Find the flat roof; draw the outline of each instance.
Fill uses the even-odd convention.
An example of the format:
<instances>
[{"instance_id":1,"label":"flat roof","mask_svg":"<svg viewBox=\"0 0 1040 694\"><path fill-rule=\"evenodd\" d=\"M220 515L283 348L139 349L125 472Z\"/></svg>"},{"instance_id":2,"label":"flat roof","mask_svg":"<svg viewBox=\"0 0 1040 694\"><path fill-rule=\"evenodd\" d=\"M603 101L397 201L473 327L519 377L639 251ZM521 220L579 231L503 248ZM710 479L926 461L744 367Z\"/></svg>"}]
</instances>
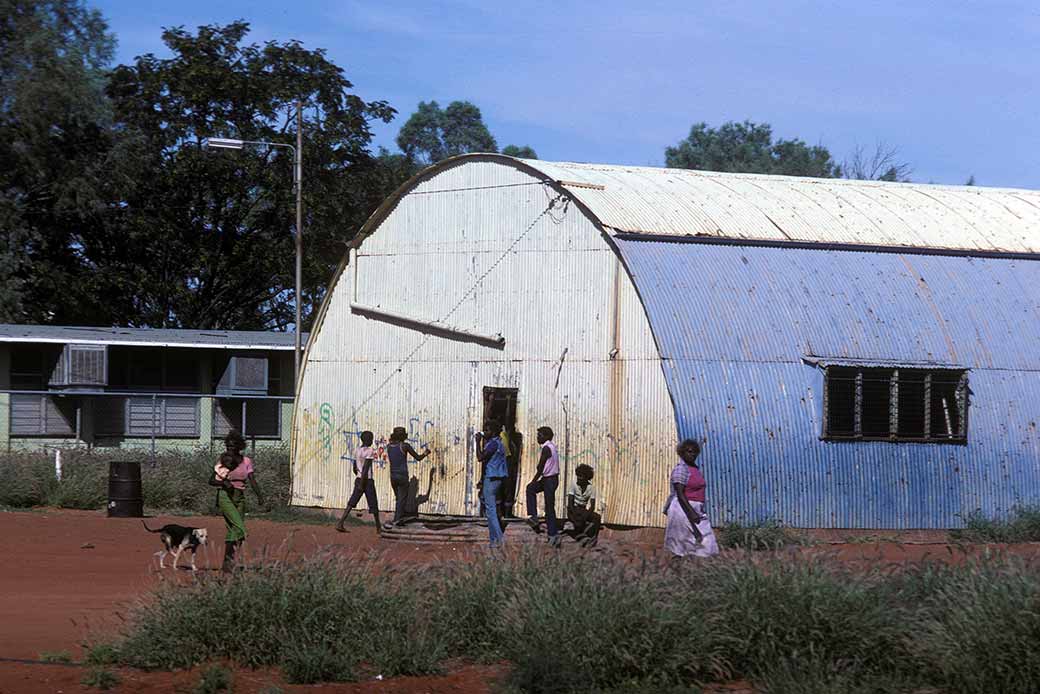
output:
<instances>
[{"instance_id":1,"label":"flat roof","mask_svg":"<svg viewBox=\"0 0 1040 694\"><path fill-rule=\"evenodd\" d=\"M0 343L67 343L155 347L272 350L290 351L294 350L295 332L207 330L106 327L35 325L0 324ZM309 334L304 332L301 336L301 344L306 345Z\"/></svg>"}]
</instances>

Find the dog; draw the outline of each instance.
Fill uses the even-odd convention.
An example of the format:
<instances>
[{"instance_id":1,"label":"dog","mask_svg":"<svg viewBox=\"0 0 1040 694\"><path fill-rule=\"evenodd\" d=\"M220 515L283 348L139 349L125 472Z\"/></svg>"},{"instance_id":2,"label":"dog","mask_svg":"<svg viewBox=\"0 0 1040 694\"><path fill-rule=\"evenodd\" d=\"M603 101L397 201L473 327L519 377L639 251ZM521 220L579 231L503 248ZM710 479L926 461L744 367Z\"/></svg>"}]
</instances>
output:
<instances>
[{"instance_id":1,"label":"dog","mask_svg":"<svg viewBox=\"0 0 1040 694\"><path fill-rule=\"evenodd\" d=\"M164 549L154 554L160 558L160 569L164 569L164 559L167 553L173 554L174 558L173 568L176 569L180 554L186 549L190 549L192 554L191 563L191 570L196 572L195 556L197 548L201 545L207 545L208 539L208 530L204 528L195 528L172 524L165 525L158 529L150 529L143 520L142 523L147 531L153 533L159 533Z\"/></svg>"}]
</instances>

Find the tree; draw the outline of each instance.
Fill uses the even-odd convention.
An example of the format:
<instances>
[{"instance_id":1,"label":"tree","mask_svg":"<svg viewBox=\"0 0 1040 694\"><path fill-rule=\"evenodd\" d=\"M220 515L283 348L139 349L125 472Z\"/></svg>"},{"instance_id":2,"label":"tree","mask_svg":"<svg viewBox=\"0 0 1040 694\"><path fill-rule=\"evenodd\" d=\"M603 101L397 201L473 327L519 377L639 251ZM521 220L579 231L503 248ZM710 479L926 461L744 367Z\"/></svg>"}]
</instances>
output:
<instances>
[{"instance_id":1,"label":"tree","mask_svg":"<svg viewBox=\"0 0 1040 694\"><path fill-rule=\"evenodd\" d=\"M909 182L912 169L908 163L900 161L898 150L895 146L890 146L882 142L877 142L873 151L868 155L862 146L857 145L850 156L843 163L841 167L842 175L847 179Z\"/></svg>"},{"instance_id":2,"label":"tree","mask_svg":"<svg viewBox=\"0 0 1040 694\"><path fill-rule=\"evenodd\" d=\"M89 239L82 250L96 270L89 290L107 298L114 322L156 326L240 329L284 329L294 321L294 201L291 158L285 150L253 148L235 152L205 151L200 144L208 136L295 143L296 99L304 100L304 276L303 309L305 326L349 240L388 191L387 173L369 151L372 120L390 121L395 112L385 101L366 102L351 92L352 84L321 50L306 50L298 41L245 44L249 24L239 21L223 26L203 26L193 35L182 28L166 29L161 37L173 56L163 60L149 53L113 70L108 88L121 138L110 159L109 204L104 232Z\"/></svg>"},{"instance_id":3,"label":"tree","mask_svg":"<svg viewBox=\"0 0 1040 694\"><path fill-rule=\"evenodd\" d=\"M0 0L0 162L0 306L0 322L63 322L100 320L99 307L105 300L72 290L90 276L91 269L82 254L84 240L98 228L104 207L100 188L110 141L108 104L103 92L104 71L114 51L114 41L98 11L89 9L79 0Z\"/></svg>"},{"instance_id":4,"label":"tree","mask_svg":"<svg viewBox=\"0 0 1040 694\"><path fill-rule=\"evenodd\" d=\"M420 102L416 110L400 129L396 142L405 156L419 166L426 166L450 157L472 152L497 152L497 144L484 122L479 108L468 101L453 101L443 111L436 101Z\"/></svg>"},{"instance_id":5,"label":"tree","mask_svg":"<svg viewBox=\"0 0 1040 694\"><path fill-rule=\"evenodd\" d=\"M811 146L799 139L773 141L771 125L745 121L741 123L728 122L716 129L702 122L693 125L688 136L674 147L665 148L666 167L729 172L740 172L819 177L837 177L841 172L827 149L821 145Z\"/></svg>"},{"instance_id":6,"label":"tree","mask_svg":"<svg viewBox=\"0 0 1040 694\"><path fill-rule=\"evenodd\" d=\"M502 149L501 153L508 156L526 159L539 159L534 149L529 146L524 146L508 145Z\"/></svg>"}]
</instances>

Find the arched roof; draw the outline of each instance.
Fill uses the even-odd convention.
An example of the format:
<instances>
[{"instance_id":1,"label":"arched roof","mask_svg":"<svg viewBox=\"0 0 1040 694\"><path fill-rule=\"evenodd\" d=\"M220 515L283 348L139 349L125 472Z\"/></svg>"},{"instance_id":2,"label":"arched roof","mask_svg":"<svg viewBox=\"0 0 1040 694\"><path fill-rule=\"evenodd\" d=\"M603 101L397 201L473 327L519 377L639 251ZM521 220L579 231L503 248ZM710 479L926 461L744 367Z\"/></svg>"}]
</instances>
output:
<instances>
[{"instance_id":1,"label":"arched roof","mask_svg":"<svg viewBox=\"0 0 1040 694\"><path fill-rule=\"evenodd\" d=\"M1031 190L809 178L528 160L523 162L566 187L605 227L617 231L651 235L711 237L745 240L969 250L991 252L1040 253L1040 192Z\"/></svg>"}]
</instances>

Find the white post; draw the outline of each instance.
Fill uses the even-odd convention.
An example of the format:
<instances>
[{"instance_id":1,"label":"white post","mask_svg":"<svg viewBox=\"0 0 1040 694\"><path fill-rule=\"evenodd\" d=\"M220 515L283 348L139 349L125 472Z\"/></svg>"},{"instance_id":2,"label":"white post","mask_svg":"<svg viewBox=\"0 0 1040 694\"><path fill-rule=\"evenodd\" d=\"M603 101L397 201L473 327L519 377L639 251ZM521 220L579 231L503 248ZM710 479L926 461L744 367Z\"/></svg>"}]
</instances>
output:
<instances>
[{"instance_id":1,"label":"white post","mask_svg":"<svg viewBox=\"0 0 1040 694\"><path fill-rule=\"evenodd\" d=\"M61 449L56 447L55 452L54 462L55 466L55 474L56 480L60 482L62 479L62 462Z\"/></svg>"}]
</instances>

